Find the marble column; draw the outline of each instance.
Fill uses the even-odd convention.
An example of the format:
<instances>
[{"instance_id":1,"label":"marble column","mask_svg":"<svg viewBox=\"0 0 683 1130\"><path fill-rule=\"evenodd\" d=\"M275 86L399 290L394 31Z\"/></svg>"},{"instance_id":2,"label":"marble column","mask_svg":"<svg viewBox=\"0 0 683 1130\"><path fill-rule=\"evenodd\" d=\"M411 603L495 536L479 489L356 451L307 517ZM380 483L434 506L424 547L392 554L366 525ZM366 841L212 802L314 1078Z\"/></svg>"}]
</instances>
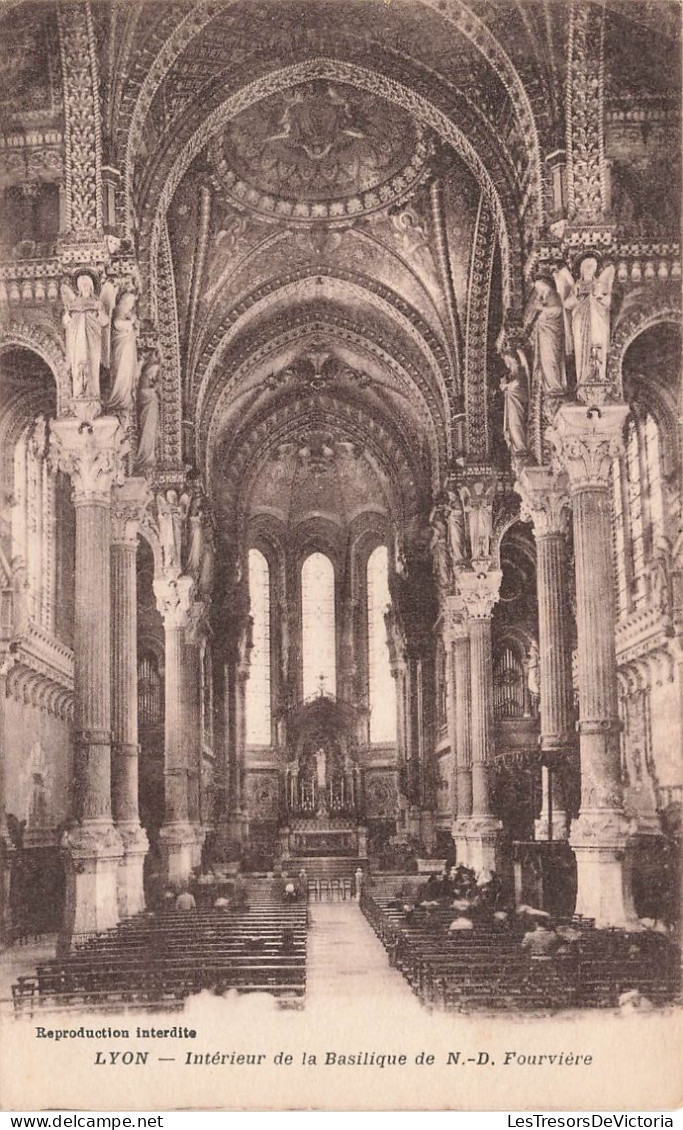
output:
<instances>
[{"instance_id":1,"label":"marble column","mask_svg":"<svg viewBox=\"0 0 683 1130\"><path fill-rule=\"evenodd\" d=\"M146 479L133 478L113 489L111 535L112 638L112 805L114 822L123 844L123 854L117 874L118 907L121 917L131 916L144 910L143 864L149 846L146 834L140 825L138 802L138 758L137 586L136 559L139 523L144 513L150 494Z\"/></svg>"},{"instance_id":2,"label":"marble column","mask_svg":"<svg viewBox=\"0 0 683 1130\"><path fill-rule=\"evenodd\" d=\"M164 773L165 819L159 836L166 878L169 884L178 887L184 885L190 876L196 851L196 834L190 820L188 787L189 783L189 749L188 718L191 695L185 653L185 632L187 627L194 586L192 579L186 575L175 578L159 578L154 580L154 590L159 611L163 618L165 631L165 756Z\"/></svg>"},{"instance_id":3,"label":"marble column","mask_svg":"<svg viewBox=\"0 0 683 1130\"><path fill-rule=\"evenodd\" d=\"M462 602L458 597L450 597L448 610L447 635L449 643L451 677L448 688L449 734L454 757L453 762L454 784L454 820L452 826L452 835L456 848L457 862L468 865L469 856L467 839L472 811L471 715L470 662L470 647L467 621Z\"/></svg>"},{"instance_id":4,"label":"marble column","mask_svg":"<svg viewBox=\"0 0 683 1130\"><path fill-rule=\"evenodd\" d=\"M67 878L64 924L59 946L61 952L67 951L73 942L110 927L118 921L117 875L123 852L121 838L112 821L111 790L111 594L110 507L112 485L123 479L123 459L129 449L118 419L102 415L89 422L70 417L51 422L50 454L54 466L71 476L76 524L74 642L74 718L75 724L74 805L77 824L64 834L63 845Z\"/></svg>"},{"instance_id":5,"label":"marble column","mask_svg":"<svg viewBox=\"0 0 683 1130\"><path fill-rule=\"evenodd\" d=\"M540 742L543 758L542 781L542 810L534 828L537 840L567 839L569 831L563 782L574 737L574 725L570 612L568 604L566 526L569 515L569 501L566 476L556 477L543 468L528 467L521 472L516 489L523 499L522 517L529 516L533 523L537 554L537 587L539 626L540 679Z\"/></svg>"},{"instance_id":6,"label":"marble column","mask_svg":"<svg viewBox=\"0 0 683 1130\"><path fill-rule=\"evenodd\" d=\"M626 405L605 405L599 409L565 405L559 410L551 438L569 478L572 500L576 577L581 769L581 812L573 825L570 841L576 855L578 887L577 913L593 918L599 926L625 926L635 922L630 879L628 827L624 812L620 763L617 672L615 645L616 616L612 546L613 509L611 468L613 460L623 452L623 426L629 410Z\"/></svg>"},{"instance_id":7,"label":"marble column","mask_svg":"<svg viewBox=\"0 0 683 1130\"><path fill-rule=\"evenodd\" d=\"M490 780L494 751L493 718L493 678L491 632L493 608L498 598L502 574L498 569L485 572L462 571L457 574L457 586L467 617L470 660L471 775L472 807L464 829L467 840L468 864L478 873L488 870L497 870L499 835L502 825L492 813L490 798Z\"/></svg>"}]
</instances>

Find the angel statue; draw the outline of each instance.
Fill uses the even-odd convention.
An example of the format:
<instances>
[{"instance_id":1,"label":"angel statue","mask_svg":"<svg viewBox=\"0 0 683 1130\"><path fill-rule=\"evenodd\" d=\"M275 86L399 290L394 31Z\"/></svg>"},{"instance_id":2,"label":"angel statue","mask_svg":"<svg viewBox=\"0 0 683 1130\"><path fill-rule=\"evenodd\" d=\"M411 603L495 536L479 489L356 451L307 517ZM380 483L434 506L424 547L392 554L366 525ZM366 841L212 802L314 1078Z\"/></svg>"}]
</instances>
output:
<instances>
[{"instance_id":1,"label":"angel statue","mask_svg":"<svg viewBox=\"0 0 683 1130\"><path fill-rule=\"evenodd\" d=\"M64 306L63 323L65 328L67 357L71 371L74 399L90 398L100 400L100 365L109 366L109 329L115 289L112 283L108 281L103 284L99 297L95 293L95 286L91 276L83 272L76 276L76 292L66 283L61 285L61 295Z\"/></svg>"},{"instance_id":2,"label":"angel statue","mask_svg":"<svg viewBox=\"0 0 683 1130\"><path fill-rule=\"evenodd\" d=\"M448 592L451 579L448 548L448 535L447 524L443 505L437 503L432 510L430 516L431 531L429 544L431 549L437 585L440 592Z\"/></svg>"},{"instance_id":3,"label":"angel statue","mask_svg":"<svg viewBox=\"0 0 683 1130\"><path fill-rule=\"evenodd\" d=\"M567 341L564 306L554 278L544 276L534 280L534 292L527 307L524 320L524 326L529 335L533 352L533 383L542 393L557 396L564 395L567 386L565 358L567 350Z\"/></svg>"},{"instance_id":4,"label":"angel statue","mask_svg":"<svg viewBox=\"0 0 683 1130\"><path fill-rule=\"evenodd\" d=\"M160 367L159 355L154 351L147 356L142 366L138 385L137 398L138 420L138 444L135 462L135 473L144 473L153 468L156 462L156 446L159 427L160 407L157 386Z\"/></svg>"},{"instance_id":5,"label":"angel statue","mask_svg":"<svg viewBox=\"0 0 683 1130\"><path fill-rule=\"evenodd\" d=\"M503 429L505 441L513 456L524 456L528 454L527 430L530 376L527 359L521 349L503 353L502 359L508 374L502 379L499 386L504 395L504 410Z\"/></svg>"},{"instance_id":6,"label":"angel statue","mask_svg":"<svg viewBox=\"0 0 683 1130\"><path fill-rule=\"evenodd\" d=\"M111 334L111 360L110 364L112 384L108 407L112 412L129 412L133 406L133 396L138 373L137 338L138 322L135 311L137 296L134 292L127 291L118 298L113 312Z\"/></svg>"},{"instance_id":7,"label":"angel statue","mask_svg":"<svg viewBox=\"0 0 683 1130\"><path fill-rule=\"evenodd\" d=\"M596 256L588 255L581 261L579 278L576 282L566 266L556 273L557 284L564 306L571 319L571 346L569 352L573 351L575 356L577 384L596 383L605 383L610 331L610 311L615 270L614 265L608 265L597 275L599 264Z\"/></svg>"}]
</instances>

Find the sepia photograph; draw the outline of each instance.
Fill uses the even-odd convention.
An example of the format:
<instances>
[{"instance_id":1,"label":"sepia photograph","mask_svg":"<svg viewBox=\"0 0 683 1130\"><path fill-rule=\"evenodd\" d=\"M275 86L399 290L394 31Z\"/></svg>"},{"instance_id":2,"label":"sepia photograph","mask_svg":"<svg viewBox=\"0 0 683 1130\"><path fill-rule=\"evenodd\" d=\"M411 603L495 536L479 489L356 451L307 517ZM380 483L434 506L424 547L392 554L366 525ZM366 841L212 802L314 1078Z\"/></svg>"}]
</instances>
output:
<instances>
[{"instance_id":1,"label":"sepia photograph","mask_svg":"<svg viewBox=\"0 0 683 1130\"><path fill-rule=\"evenodd\" d=\"M681 807L683 795L683 390L681 378L681 4L673 0L0 0L0 1109L289 1110L673 1109L681 1105Z\"/></svg>"}]
</instances>

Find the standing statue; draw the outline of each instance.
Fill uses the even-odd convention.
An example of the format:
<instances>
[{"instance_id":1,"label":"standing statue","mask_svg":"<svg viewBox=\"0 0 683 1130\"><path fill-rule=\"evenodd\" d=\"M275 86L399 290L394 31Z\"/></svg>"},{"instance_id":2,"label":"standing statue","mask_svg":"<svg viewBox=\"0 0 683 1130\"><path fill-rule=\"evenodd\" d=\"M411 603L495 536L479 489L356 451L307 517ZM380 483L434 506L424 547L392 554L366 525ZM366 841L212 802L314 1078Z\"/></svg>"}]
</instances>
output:
<instances>
[{"instance_id":1,"label":"standing statue","mask_svg":"<svg viewBox=\"0 0 683 1130\"><path fill-rule=\"evenodd\" d=\"M571 347L575 355L577 384L605 382L610 332L610 311L615 270L614 265L608 265L597 275L599 262L592 254L581 260L579 278L577 282L566 267L557 272L555 276L564 305L571 318Z\"/></svg>"},{"instance_id":2,"label":"standing statue","mask_svg":"<svg viewBox=\"0 0 683 1130\"><path fill-rule=\"evenodd\" d=\"M452 568L463 562L466 556L466 540L465 517L461 498L457 491L448 488L447 492L448 504L448 545Z\"/></svg>"},{"instance_id":3,"label":"standing statue","mask_svg":"<svg viewBox=\"0 0 683 1130\"><path fill-rule=\"evenodd\" d=\"M103 285L99 298L95 293L94 281L89 274L81 273L76 276L76 292L67 284L61 285L61 295L65 310L62 319L65 330L67 359L71 370L73 395L75 399L87 398L100 399L100 365L109 365L109 326L115 291L112 282L107 282Z\"/></svg>"},{"instance_id":4,"label":"standing statue","mask_svg":"<svg viewBox=\"0 0 683 1130\"><path fill-rule=\"evenodd\" d=\"M450 587L451 578L448 549L448 534L443 505L439 504L432 509L430 516L431 533L429 542L432 556L437 586L440 592L447 592Z\"/></svg>"},{"instance_id":5,"label":"standing statue","mask_svg":"<svg viewBox=\"0 0 683 1130\"><path fill-rule=\"evenodd\" d=\"M532 640L529 646L528 656L526 662L527 685L531 701L532 715L537 716L540 702L540 654L538 645L535 640Z\"/></svg>"},{"instance_id":6,"label":"standing statue","mask_svg":"<svg viewBox=\"0 0 683 1130\"><path fill-rule=\"evenodd\" d=\"M132 409L135 385L138 375L137 334L138 322L135 311L137 296L132 292L126 292L119 297L113 312L111 338L111 367L112 385L108 406L112 412L127 412Z\"/></svg>"},{"instance_id":7,"label":"standing statue","mask_svg":"<svg viewBox=\"0 0 683 1130\"><path fill-rule=\"evenodd\" d=\"M504 353L502 359L509 375L501 380L499 387L504 394L504 415L503 428L505 441L513 456L525 456L528 452L527 427L529 395L529 372L527 360L522 350Z\"/></svg>"},{"instance_id":8,"label":"standing statue","mask_svg":"<svg viewBox=\"0 0 683 1130\"><path fill-rule=\"evenodd\" d=\"M320 746L314 755L316 766L316 780L317 786L320 791L324 790L326 783L326 768L327 756L324 748Z\"/></svg>"},{"instance_id":9,"label":"standing statue","mask_svg":"<svg viewBox=\"0 0 683 1130\"><path fill-rule=\"evenodd\" d=\"M212 593L215 570L215 537L212 524L208 521L204 533L204 542L198 584L201 595L208 598Z\"/></svg>"},{"instance_id":10,"label":"standing statue","mask_svg":"<svg viewBox=\"0 0 683 1130\"><path fill-rule=\"evenodd\" d=\"M156 462L156 449L160 415L160 406L157 386L161 360L156 352L152 352L145 358L140 375L137 397L138 419L138 445L135 463L135 473L144 473L152 469Z\"/></svg>"},{"instance_id":11,"label":"standing statue","mask_svg":"<svg viewBox=\"0 0 683 1130\"><path fill-rule=\"evenodd\" d=\"M195 493L190 500L187 515L187 555L185 563L185 572L191 576L196 582L200 575L204 550L204 518L203 500L201 494Z\"/></svg>"},{"instance_id":12,"label":"standing statue","mask_svg":"<svg viewBox=\"0 0 683 1130\"><path fill-rule=\"evenodd\" d=\"M534 293L528 305L523 325L529 334L533 352L533 384L540 389L541 393L557 396L564 394L567 386L565 357L567 350L567 341L564 306L553 279L542 277L534 280Z\"/></svg>"},{"instance_id":13,"label":"standing statue","mask_svg":"<svg viewBox=\"0 0 683 1130\"><path fill-rule=\"evenodd\" d=\"M495 490L495 482L491 480L471 482L469 486L461 488L465 512L468 520L472 561L483 561L490 558L493 532L493 522L492 503Z\"/></svg>"},{"instance_id":14,"label":"standing statue","mask_svg":"<svg viewBox=\"0 0 683 1130\"><path fill-rule=\"evenodd\" d=\"M180 572L181 546L180 533L178 525L178 507L176 491L170 490L165 493L159 492L156 496L157 520L161 546L164 572L168 575L174 575Z\"/></svg>"}]
</instances>

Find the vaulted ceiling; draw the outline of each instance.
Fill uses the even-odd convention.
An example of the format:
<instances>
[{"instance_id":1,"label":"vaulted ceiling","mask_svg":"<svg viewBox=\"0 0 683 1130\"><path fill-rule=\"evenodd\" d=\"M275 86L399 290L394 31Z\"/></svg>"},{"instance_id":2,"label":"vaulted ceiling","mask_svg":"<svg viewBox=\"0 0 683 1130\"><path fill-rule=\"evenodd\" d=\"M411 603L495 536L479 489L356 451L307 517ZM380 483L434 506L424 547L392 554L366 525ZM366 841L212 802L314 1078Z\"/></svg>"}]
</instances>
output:
<instances>
[{"instance_id":1,"label":"vaulted ceiling","mask_svg":"<svg viewBox=\"0 0 683 1130\"><path fill-rule=\"evenodd\" d=\"M211 484L228 526L247 511L351 513L366 506L406 523L426 505L465 450L469 461L498 459L499 367L494 348L505 310L521 310L528 248L551 218L549 156L566 144L570 4L537 0L127 0L93 5L100 94L103 157L116 192L116 234L140 264L141 313L155 326L176 369L177 404L164 403L166 432L178 435L177 459L195 464ZM629 107L659 99L664 109L677 99L678 5L671 0L625 4L607 0L605 30L606 143L617 188L634 195L623 157L635 144ZM7 50L0 74L0 105L8 129L35 124L59 137L64 126L57 5L7 2L3 7ZM642 134L642 164L650 160L647 138Z\"/></svg>"}]
</instances>

